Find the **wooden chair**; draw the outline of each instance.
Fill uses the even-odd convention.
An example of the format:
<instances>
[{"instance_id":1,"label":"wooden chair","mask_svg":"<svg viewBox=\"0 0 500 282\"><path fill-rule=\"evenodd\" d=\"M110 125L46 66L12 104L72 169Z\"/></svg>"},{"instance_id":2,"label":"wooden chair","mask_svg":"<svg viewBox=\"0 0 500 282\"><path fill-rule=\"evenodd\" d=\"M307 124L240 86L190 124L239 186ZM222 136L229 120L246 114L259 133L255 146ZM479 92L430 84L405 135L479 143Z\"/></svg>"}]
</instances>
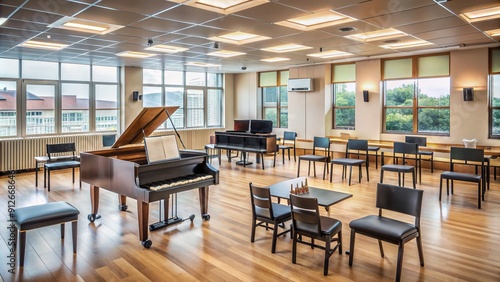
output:
<instances>
[{"instance_id":1,"label":"wooden chair","mask_svg":"<svg viewBox=\"0 0 500 282\"><path fill-rule=\"evenodd\" d=\"M420 164L422 160L429 161L431 169L431 173L433 173L434 161L433 163L434 152L430 151L423 151L419 150L418 153L420 160ZM405 136L405 142L410 143L415 143L419 146L423 147L427 146L427 139L426 137L414 136ZM421 183L421 165L419 168L419 180ZM426 156L428 158L422 158L422 156Z\"/></svg>"},{"instance_id":2,"label":"wooden chair","mask_svg":"<svg viewBox=\"0 0 500 282\"><path fill-rule=\"evenodd\" d=\"M289 151L288 152L288 158L290 162L290 151L293 147L294 157L294 161L296 161L296 141L297 133L295 132L291 132L285 131L284 134L282 141L282 145L278 145L278 150L282 150L282 155L283 165L285 161L285 150ZM293 146L291 145L287 145L287 142L293 142Z\"/></svg>"},{"instance_id":3,"label":"wooden chair","mask_svg":"<svg viewBox=\"0 0 500 282\"><path fill-rule=\"evenodd\" d=\"M401 275L404 250L404 244L415 238L416 238L420 262L420 266L424 266L424 261L421 236L420 223L422 204L423 191L391 185L379 183L377 186L376 201L376 207L379 208L379 215L371 215L351 221L350 226L351 230L349 267L353 264L355 237L356 233L377 239L379 244L380 253L383 258L384 256L382 241L398 245L398 254L396 276L396 281L400 281ZM415 219L413 224L406 222L386 217L382 215L382 210L389 210L413 216Z\"/></svg>"},{"instance_id":4,"label":"wooden chair","mask_svg":"<svg viewBox=\"0 0 500 282\"><path fill-rule=\"evenodd\" d=\"M272 245L272 253L275 253L277 237L282 236L291 230L288 229L278 234L278 228L280 224L284 227L284 222L291 220L291 212L290 207L272 202L270 192L268 187L259 187L249 183L252 206L252 223L251 242L253 243L255 239L255 235L256 227L260 226L266 228L266 230L271 229L273 230ZM269 224L273 224L273 227L269 227Z\"/></svg>"},{"instance_id":5,"label":"wooden chair","mask_svg":"<svg viewBox=\"0 0 500 282\"><path fill-rule=\"evenodd\" d=\"M75 155L76 151L75 147L75 143L64 143L60 144L47 144L47 149L48 161L44 165L44 187L48 187L48 191L50 191L50 173L52 170L56 170L72 168L72 178L73 184L75 181L75 168L79 167L80 163L79 158ZM55 157L54 154L60 154L69 153L71 154L66 157L59 156ZM80 188L81 186L81 178L80 180Z\"/></svg>"},{"instance_id":6,"label":"wooden chair","mask_svg":"<svg viewBox=\"0 0 500 282\"><path fill-rule=\"evenodd\" d=\"M342 222L333 218L322 216L319 213L318 202L316 198L310 198L293 195L290 196L292 211L292 235L293 239L292 256L292 263L296 264L297 243L308 245L312 248L316 247L325 250L324 265L324 275L327 276L328 272L329 259L338 247L339 254L342 254ZM315 239L326 242L324 246L318 245L314 243ZM311 242L303 241L302 236L311 238ZM334 247L331 246L332 242L336 242Z\"/></svg>"},{"instance_id":7,"label":"wooden chair","mask_svg":"<svg viewBox=\"0 0 500 282\"><path fill-rule=\"evenodd\" d=\"M400 154L402 158L402 164L398 164L396 163L392 164L382 165L380 175L380 183L384 183L383 182L384 171L398 172L398 186L404 186L404 173L412 173L412 178L413 188L416 189L416 168L415 166L407 165L405 164L407 159L415 160L416 166L419 166L418 149L418 145L414 143L394 142L393 153L393 158L395 163L397 160L397 155ZM403 181L401 184L401 173L403 176ZM382 161L384 158L382 152Z\"/></svg>"},{"instance_id":8,"label":"wooden chair","mask_svg":"<svg viewBox=\"0 0 500 282\"><path fill-rule=\"evenodd\" d=\"M369 164L368 145L368 141L366 140L349 139L346 148L346 153L345 158L336 158L331 161L330 170L330 182L332 182L333 170L333 164L342 165L342 179L344 179L346 175L348 165L350 167L349 180L349 186L351 185L351 181L352 169L353 166L358 166L358 174L359 182L361 182L362 175L362 171L361 167L364 163L366 170L367 179L369 182ZM364 155L364 159L355 159L349 158L349 153L354 150L356 155Z\"/></svg>"},{"instance_id":9,"label":"wooden chair","mask_svg":"<svg viewBox=\"0 0 500 282\"><path fill-rule=\"evenodd\" d=\"M440 182L439 201L441 201L442 193L442 180L446 179L447 196L450 191L449 183L451 179L451 194L453 194L453 180L477 183L478 195L478 208L481 209L481 198L484 202L484 196L486 189L485 181L486 173L484 153L484 149L456 147L451 147L450 156L450 170L442 173L440 177ZM469 164L478 165L481 167L481 175L458 172L454 171L454 165L458 162L465 164Z\"/></svg>"},{"instance_id":10,"label":"wooden chair","mask_svg":"<svg viewBox=\"0 0 500 282\"><path fill-rule=\"evenodd\" d=\"M312 154L305 155L299 156L298 168L297 173L297 177L299 177L300 171L300 166L301 160L309 161L308 171L308 175L310 175L311 162L313 162L314 170L314 177L316 177L316 162L324 162L324 167L323 178L324 180L328 168L327 163L329 162L330 150L330 142L329 138L325 137L314 137L313 144L313 149ZM322 150L323 154L320 153Z\"/></svg>"}]
</instances>

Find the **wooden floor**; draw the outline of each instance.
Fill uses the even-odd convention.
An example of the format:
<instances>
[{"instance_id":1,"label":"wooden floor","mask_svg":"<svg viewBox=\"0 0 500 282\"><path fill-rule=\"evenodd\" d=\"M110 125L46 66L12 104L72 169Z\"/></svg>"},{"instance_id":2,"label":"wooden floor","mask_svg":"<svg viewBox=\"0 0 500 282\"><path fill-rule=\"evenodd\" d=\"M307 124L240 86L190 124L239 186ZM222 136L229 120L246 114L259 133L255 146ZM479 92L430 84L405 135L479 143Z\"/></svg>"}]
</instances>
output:
<instances>
[{"instance_id":1,"label":"wooden floor","mask_svg":"<svg viewBox=\"0 0 500 282\"><path fill-rule=\"evenodd\" d=\"M66 239L61 243L58 226L47 227L28 232L25 268L14 268L15 274L9 273L7 245L10 233L6 226L8 176L0 176L0 255L0 274L4 281L276 281L394 281L397 249L394 245L385 244L386 258L380 258L377 241L358 235L356 242L356 254L353 267L348 267L348 255L336 253L330 258L329 277L323 277L323 251L299 244L297 264L291 264L291 241L289 237L279 237L275 254L271 253L271 232L259 227L255 243L250 243L251 210L248 183L252 182L264 185L296 177L297 164L293 160L282 165L280 155L278 164L273 169L271 158L267 157L265 170L254 164L245 168L224 160L220 168L220 185L211 187L209 203L210 221L201 221L197 190L179 194L179 215L197 214L192 225L188 221L150 233L153 246L149 249L143 248L138 239L136 202L130 199L128 212L119 212L117 195L101 189L100 213L103 217L91 224L87 219L90 208L89 185L84 183L81 189L71 182L70 170L52 172L51 193L35 185L35 173L23 173L15 175L16 208L55 201L66 201L77 207L81 212L78 224L78 254L72 255L70 225L66 226ZM425 267L420 267L415 241L406 244L401 281L500 281L500 183L494 180L481 210L477 209L476 190L474 186L457 182L454 195L438 201L439 171L432 173L425 168L422 181L416 188L424 190L422 229ZM364 177L361 184L357 182L357 170L354 171L352 187L340 178L340 167L334 167L333 183L322 179L322 170L318 164L318 178L309 177L309 185L353 194L353 197L333 206L328 215L343 221L344 251L349 249L349 221L370 214L377 214L374 199L379 172L372 163L369 183ZM151 206L150 222L158 221L158 203ZM395 175L386 172L385 183L396 183ZM303 164L301 175L307 175L307 166Z\"/></svg>"}]
</instances>

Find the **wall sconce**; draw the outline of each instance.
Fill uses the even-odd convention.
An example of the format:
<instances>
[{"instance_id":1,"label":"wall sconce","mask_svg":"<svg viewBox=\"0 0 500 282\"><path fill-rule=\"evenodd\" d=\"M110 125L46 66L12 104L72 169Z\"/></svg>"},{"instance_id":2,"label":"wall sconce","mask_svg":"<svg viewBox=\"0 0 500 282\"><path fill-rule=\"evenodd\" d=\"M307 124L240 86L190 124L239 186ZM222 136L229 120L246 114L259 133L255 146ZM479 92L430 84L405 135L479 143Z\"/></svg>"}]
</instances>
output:
<instances>
[{"instance_id":1,"label":"wall sconce","mask_svg":"<svg viewBox=\"0 0 500 282\"><path fill-rule=\"evenodd\" d=\"M142 99L142 95L139 95L139 91L133 91L133 101L143 100Z\"/></svg>"},{"instance_id":2,"label":"wall sconce","mask_svg":"<svg viewBox=\"0 0 500 282\"><path fill-rule=\"evenodd\" d=\"M369 102L369 91L367 90L363 90L363 101L365 102Z\"/></svg>"},{"instance_id":3,"label":"wall sconce","mask_svg":"<svg viewBox=\"0 0 500 282\"><path fill-rule=\"evenodd\" d=\"M463 97L464 101L473 101L474 99L474 88L470 87L471 88L463 88Z\"/></svg>"}]
</instances>

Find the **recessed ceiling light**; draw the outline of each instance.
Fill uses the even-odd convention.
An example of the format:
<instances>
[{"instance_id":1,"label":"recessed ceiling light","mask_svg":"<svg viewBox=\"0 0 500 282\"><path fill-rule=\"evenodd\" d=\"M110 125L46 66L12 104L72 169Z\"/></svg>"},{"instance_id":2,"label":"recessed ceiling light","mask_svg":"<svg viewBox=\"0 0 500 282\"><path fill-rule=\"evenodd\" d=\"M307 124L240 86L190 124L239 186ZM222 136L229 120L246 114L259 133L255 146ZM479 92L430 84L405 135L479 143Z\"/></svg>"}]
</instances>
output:
<instances>
[{"instance_id":1,"label":"recessed ceiling light","mask_svg":"<svg viewBox=\"0 0 500 282\"><path fill-rule=\"evenodd\" d=\"M407 34L403 32L392 28L388 29L378 30L374 31L361 33L353 34L345 36L347 38L360 41L367 42L378 40L382 40L387 39L404 36Z\"/></svg>"},{"instance_id":2,"label":"recessed ceiling light","mask_svg":"<svg viewBox=\"0 0 500 282\"><path fill-rule=\"evenodd\" d=\"M272 58L262 59L259 61L270 62L277 62L291 60L288 58L278 57L274 57Z\"/></svg>"},{"instance_id":3,"label":"recessed ceiling light","mask_svg":"<svg viewBox=\"0 0 500 282\"><path fill-rule=\"evenodd\" d=\"M222 50L220 51L212 52L207 54L207 55L221 57L225 58L237 56L246 54L247 53L231 51L226 50Z\"/></svg>"},{"instance_id":4,"label":"recessed ceiling light","mask_svg":"<svg viewBox=\"0 0 500 282\"><path fill-rule=\"evenodd\" d=\"M500 18L500 6L497 6L489 8L468 12L459 15L467 21L470 22L482 21L487 20L498 18Z\"/></svg>"},{"instance_id":5,"label":"recessed ceiling light","mask_svg":"<svg viewBox=\"0 0 500 282\"><path fill-rule=\"evenodd\" d=\"M41 49L52 50L60 50L65 48L69 45L65 44L63 44L50 42L46 42L34 40L29 40L25 42L19 45L19 46L24 47Z\"/></svg>"},{"instance_id":6,"label":"recessed ceiling light","mask_svg":"<svg viewBox=\"0 0 500 282\"><path fill-rule=\"evenodd\" d=\"M199 62L188 62L184 65L190 66L207 67L219 67L222 65L214 64Z\"/></svg>"},{"instance_id":7,"label":"recessed ceiling light","mask_svg":"<svg viewBox=\"0 0 500 282\"><path fill-rule=\"evenodd\" d=\"M0 26L4 24L7 20L7 18L1 17L0 18Z\"/></svg>"},{"instance_id":8,"label":"recessed ceiling light","mask_svg":"<svg viewBox=\"0 0 500 282\"><path fill-rule=\"evenodd\" d=\"M490 30L486 31L487 34L491 36L500 36L500 29L496 29L494 30Z\"/></svg>"},{"instance_id":9,"label":"recessed ceiling light","mask_svg":"<svg viewBox=\"0 0 500 282\"><path fill-rule=\"evenodd\" d=\"M348 32L356 30L356 28L354 27L342 27L337 29L340 31L343 32Z\"/></svg>"},{"instance_id":10,"label":"recessed ceiling light","mask_svg":"<svg viewBox=\"0 0 500 282\"><path fill-rule=\"evenodd\" d=\"M207 10L227 15L233 13L263 4L269 2L269 0L186 0L168 0L172 2L180 3L198 8Z\"/></svg>"},{"instance_id":11,"label":"recessed ceiling light","mask_svg":"<svg viewBox=\"0 0 500 282\"><path fill-rule=\"evenodd\" d=\"M243 32L237 31L239 32L234 32L219 36L209 38L210 40L223 42L240 45L258 41L270 39L270 37L262 36L254 34Z\"/></svg>"},{"instance_id":12,"label":"recessed ceiling light","mask_svg":"<svg viewBox=\"0 0 500 282\"><path fill-rule=\"evenodd\" d=\"M392 44L400 42L402 40L396 39L388 39L390 40L386 40L381 43L388 44Z\"/></svg>"},{"instance_id":13,"label":"recessed ceiling light","mask_svg":"<svg viewBox=\"0 0 500 282\"><path fill-rule=\"evenodd\" d=\"M312 47L296 44L285 44L283 45L275 46L261 49L261 50L266 51L280 53L290 52L308 49L312 49Z\"/></svg>"},{"instance_id":14,"label":"recessed ceiling light","mask_svg":"<svg viewBox=\"0 0 500 282\"><path fill-rule=\"evenodd\" d=\"M331 58L344 56L348 56L353 55L353 54L336 50L332 50L328 51L318 53L308 54L306 55L308 56L322 58L326 59L327 58Z\"/></svg>"},{"instance_id":15,"label":"recessed ceiling light","mask_svg":"<svg viewBox=\"0 0 500 282\"><path fill-rule=\"evenodd\" d=\"M380 45L380 47L387 49L397 49L408 48L424 46L433 44L433 43L423 40L417 39L419 40L415 40L403 42L394 43L392 44Z\"/></svg>"},{"instance_id":16,"label":"recessed ceiling light","mask_svg":"<svg viewBox=\"0 0 500 282\"><path fill-rule=\"evenodd\" d=\"M353 21L357 19L355 19L345 15L330 10L322 12L299 17L285 20L286 21L276 22L275 24L306 31L307 30L312 30L325 27L344 23Z\"/></svg>"},{"instance_id":17,"label":"recessed ceiling light","mask_svg":"<svg viewBox=\"0 0 500 282\"><path fill-rule=\"evenodd\" d=\"M182 52L188 50L188 48L179 47L166 45L156 45L149 47L145 48L145 50L162 52L167 53L175 53Z\"/></svg>"},{"instance_id":18,"label":"recessed ceiling light","mask_svg":"<svg viewBox=\"0 0 500 282\"><path fill-rule=\"evenodd\" d=\"M57 28L89 33L100 34L105 34L114 31L123 27L124 26L103 23L75 18L69 17L66 16L55 22L49 25L48 27L53 28Z\"/></svg>"},{"instance_id":19,"label":"recessed ceiling light","mask_svg":"<svg viewBox=\"0 0 500 282\"><path fill-rule=\"evenodd\" d=\"M115 55L117 56L135 58L147 58L152 57L157 55L158 54L140 52L132 51L123 51L125 52L116 53Z\"/></svg>"}]
</instances>

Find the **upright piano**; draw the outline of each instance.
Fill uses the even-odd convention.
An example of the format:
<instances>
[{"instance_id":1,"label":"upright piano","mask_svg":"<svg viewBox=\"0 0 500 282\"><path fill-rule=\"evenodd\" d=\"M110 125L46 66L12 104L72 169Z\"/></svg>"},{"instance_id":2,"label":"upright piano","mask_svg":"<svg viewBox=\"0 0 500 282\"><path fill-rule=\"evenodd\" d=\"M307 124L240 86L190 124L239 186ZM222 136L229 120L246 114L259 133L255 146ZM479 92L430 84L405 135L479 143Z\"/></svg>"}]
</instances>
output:
<instances>
[{"instance_id":1,"label":"upright piano","mask_svg":"<svg viewBox=\"0 0 500 282\"><path fill-rule=\"evenodd\" d=\"M165 199L164 218L168 219L168 200L170 195L176 193L198 188L201 213L204 220L208 220L208 202L209 186L219 184L219 172L207 162L208 157L206 153L197 151L180 150L180 159L148 164L144 145L141 145L143 138L148 136L168 118L167 111L170 116L179 107L155 107L153 108L144 108L110 149L81 153L81 161L80 170L82 181L90 184L91 212L88 216L89 221L93 222L98 219L99 195L100 188L119 194L119 208L123 211L127 209L126 196L137 200L139 238L144 247L148 248L153 244L148 238L149 203ZM130 144L139 144L134 146Z\"/></svg>"}]
</instances>

